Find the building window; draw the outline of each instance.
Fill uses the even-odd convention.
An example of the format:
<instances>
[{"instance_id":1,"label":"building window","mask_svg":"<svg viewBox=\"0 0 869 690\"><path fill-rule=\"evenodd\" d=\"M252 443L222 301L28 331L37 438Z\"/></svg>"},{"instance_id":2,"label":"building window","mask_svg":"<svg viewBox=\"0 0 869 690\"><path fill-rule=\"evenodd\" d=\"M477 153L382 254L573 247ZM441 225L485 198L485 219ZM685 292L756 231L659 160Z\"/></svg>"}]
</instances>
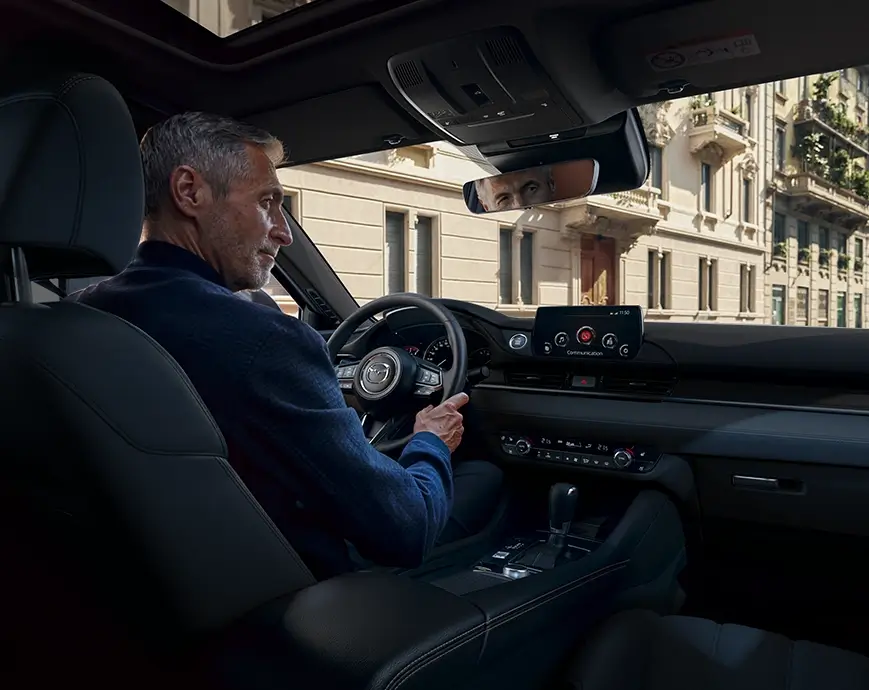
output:
<instances>
[{"instance_id":1,"label":"building window","mask_svg":"<svg viewBox=\"0 0 869 690\"><path fill-rule=\"evenodd\" d=\"M670 309L670 254L653 249L648 251L648 264L647 268L648 284L647 305L649 309Z\"/></svg>"},{"instance_id":2,"label":"building window","mask_svg":"<svg viewBox=\"0 0 869 690\"><path fill-rule=\"evenodd\" d=\"M864 240L861 238L854 238L854 271L862 274L864 266Z\"/></svg>"},{"instance_id":3,"label":"building window","mask_svg":"<svg viewBox=\"0 0 869 690\"><path fill-rule=\"evenodd\" d=\"M836 307L837 311L836 320L836 325L843 328L847 326L847 316L846 312L847 294L846 292L839 292L837 295L837 300Z\"/></svg>"},{"instance_id":4,"label":"building window","mask_svg":"<svg viewBox=\"0 0 869 690\"><path fill-rule=\"evenodd\" d=\"M776 83L776 92L780 94L786 94L786 80L777 80Z\"/></svg>"},{"instance_id":5,"label":"building window","mask_svg":"<svg viewBox=\"0 0 869 690\"><path fill-rule=\"evenodd\" d=\"M774 244L778 244L786 242L786 217L780 213L775 213L774 216L773 239Z\"/></svg>"},{"instance_id":6,"label":"building window","mask_svg":"<svg viewBox=\"0 0 869 690\"><path fill-rule=\"evenodd\" d=\"M753 180L745 178L743 180L743 197L742 220L746 223L753 223L753 202L754 198L753 187Z\"/></svg>"},{"instance_id":7,"label":"building window","mask_svg":"<svg viewBox=\"0 0 869 690\"><path fill-rule=\"evenodd\" d=\"M773 257L782 258L787 257L786 217L780 213L775 213L773 225Z\"/></svg>"},{"instance_id":8,"label":"building window","mask_svg":"<svg viewBox=\"0 0 869 690\"><path fill-rule=\"evenodd\" d=\"M533 292L533 268L534 232L522 232L520 243L520 294L522 303L529 305L536 303Z\"/></svg>"},{"instance_id":9,"label":"building window","mask_svg":"<svg viewBox=\"0 0 869 690\"><path fill-rule=\"evenodd\" d=\"M829 266L830 236L830 230L827 228L821 227L818 232L819 238L819 258L818 260L819 266Z\"/></svg>"},{"instance_id":10,"label":"building window","mask_svg":"<svg viewBox=\"0 0 869 690\"><path fill-rule=\"evenodd\" d=\"M772 298L771 302L772 312L772 323L776 325L781 325L785 324L785 305L786 287L783 285L772 285Z\"/></svg>"},{"instance_id":11,"label":"building window","mask_svg":"<svg viewBox=\"0 0 869 690\"><path fill-rule=\"evenodd\" d=\"M739 313L751 313L755 312L755 273L752 266L748 264L742 264L740 267L740 300Z\"/></svg>"},{"instance_id":12,"label":"building window","mask_svg":"<svg viewBox=\"0 0 869 690\"><path fill-rule=\"evenodd\" d=\"M808 287L797 287L797 293L796 316L796 321L798 325L807 325L808 320L809 291Z\"/></svg>"},{"instance_id":13,"label":"building window","mask_svg":"<svg viewBox=\"0 0 869 690\"><path fill-rule=\"evenodd\" d=\"M499 249L499 303L504 304L516 304L517 301L527 305L536 304L534 276L534 231L523 231L520 235L512 228L502 228L500 232Z\"/></svg>"},{"instance_id":14,"label":"building window","mask_svg":"<svg viewBox=\"0 0 869 690\"><path fill-rule=\"evenodd\" d=\"M818 308L817 321L819 326L828 326L829 322L829 290L818 290Z\"/></svg>"},{"instance_id":15,"label":"building window","mask_svg":"<svg viewBox=\"0 0 869 690\"><path fill-rule=\"evenodd\" d=\"M862 294L858 293L854 295L854 328L863 328L863 315L862 298Z\"/></svg>"},{"instance_id":16,"label":"building window","mask_svg":"<svg viewBox=\"0 0 869 690\"><path fill-rule=\"evenodd\" d=\"M836 248L839 255L847 255L847 236L842 233L837 233L835 237L836 239Z\"/></svg>"},{"instance_id":17,"label":"building window","mask_svg":"<svg viewBox=\"0 0 869 690\"><path fill-rule=\"evenodd\" d=\"M779 171L783 171L785 167L786 157L786 153L785 149L786 143L786 138L785 129L782 127L777 125L775 129L775 138L774 142L775 150L775 159L776 169Z\"/></svg>"},{"instance_id":18,"label":"building window","mask_svg":"<svg viewBox=\"0 0 869 690\"><path fill-rule=\"evenodd\" d=\"M433 227L433 218L426 216L417 216L415 244L415 291L419 294L429 297L433 296L433 264L435 255Z\"/></svg>"},{"instance_id":19,"label":"building window","mask_svg":"<svg viewBox=\"0 0 869 690\"><path fill-rule=\"evenodd\" d=\"M698 306L700 311L716 311L717 307L717 260L704 257L700 257L699 262L698 280L699 284L699 301Z\"/></svg>"},{"instance_id":20,"label":"building window","mask_svg":"<svg viewBox=\"0 0 869 690\"><path fill-rule=\"evenodd\" d=\"M388 295L406 291L406 246L405 242L406 232L406 213L387 211L385 229L385 255L384 259L386 271L386 286Z\"/></svg>"},{"instance_id":21,"label":"building window","mask_svg":"<svg viewBox=\"0 0 869 690\"><path fill-rule=\"evenodd\" d=\"M800 220L797 224L797 230L798 248L800 249L809 248L810 241L809 240L809 226L806 221Z\"/></svg>"},{"instance_id":22,"label":"building window","mask_svg":"<svg viewBox=\"0 0 869 690\"><path fill-rule=\"evenodd\" d=\"M710 165L705 163L701 163L701 211L711 213L713 210L713 190L712 169Z\"/></svg>"},{"instance_id":23,"label":"building window","mask_svg":"<svg viewBox=\"0 0 869 690\"><path fill-rule=\"evenodd\" d=\"M797 223L798 260L799 264L808 265L810 258L810 241L809 226L807 222L800 219Z\"/></svg>"},{"instance_id":24,"label":"building window","mask_svg":"<svg viewBox=\"0 0 869 690\"><path fill-rule=\"evenodd\" d=\"M749 136L753 136L753 96L749 93L745 93L744 104L745 111L743 115L744 119L748 122L748 132Z\"/></svg>"},{"instance_id":25,"label":"building window","mask_svg":"<svg viewBox=\"0 0 869 690\"><path fill-rule=\"evenodd\" d=\"M513 229L503 228L500 230L499 243L499 303L504 304L513 304L513 272L512 268L513 264Z\"/></svg>"},{"instance_id":26,"label":"building window","mask_svg":"<svg viewBox=\"0 0 869 690\"><path fill-rule=\"evenodd\" d=\"M663 187L663 151L661 147L649 145L650 163L650 182L652 187L661 190Z\"/></svg>"}]
</instances>

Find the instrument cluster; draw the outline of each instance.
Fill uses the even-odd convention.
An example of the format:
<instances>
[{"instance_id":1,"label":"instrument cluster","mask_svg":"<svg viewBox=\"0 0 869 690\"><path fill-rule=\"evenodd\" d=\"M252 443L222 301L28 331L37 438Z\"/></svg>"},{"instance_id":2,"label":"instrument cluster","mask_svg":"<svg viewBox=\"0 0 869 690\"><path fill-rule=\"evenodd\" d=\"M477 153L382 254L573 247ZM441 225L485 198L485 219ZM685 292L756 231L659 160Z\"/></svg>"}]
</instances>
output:
<instances>
[{"instance_id":1,"label":"instrument cluster","mask_svg":"<svg viewBox=\"0 0 869 690\"><path fill-rule=\"evenodd\" d=\"M419 324L405 327L388 332L378 346L387 345L401 347L411 354L436 365L445 370L451 369L453 362L453 351L443 328L432 324ZM463 329L467 343L469 355L468 368L470 370L485 366L491 358L488 342L483 336L474 331Z\"/></svg>"}]
</instances>

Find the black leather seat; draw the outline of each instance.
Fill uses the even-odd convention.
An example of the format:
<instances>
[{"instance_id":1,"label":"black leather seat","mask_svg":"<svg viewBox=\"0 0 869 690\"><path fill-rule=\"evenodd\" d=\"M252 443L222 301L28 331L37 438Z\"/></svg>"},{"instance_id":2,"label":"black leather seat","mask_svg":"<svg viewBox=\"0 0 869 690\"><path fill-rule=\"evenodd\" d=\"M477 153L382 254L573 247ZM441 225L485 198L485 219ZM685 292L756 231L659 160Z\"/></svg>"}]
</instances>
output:
<instances>
[{"instance_id":1,"label":"black leather seat","mask_svg":"<svg viewBox=\"0 0 869 690\"><path fill-rule=\"evenodd\" d=\"M29 279L72 278L113 275L131 259L141 231L144 189L136 132L125 102L112 86L93 74L57 73L0 82L0 302L0 419L0 547L3 553L2 675L17 679L6 687L47 687L40 680L78 677L126 687L141 681L141 674L110 670L132 657L119 654L120 641L137 635L136 649L173 649L175 645L203 639L259 605L312 584L314 578L228 465L225 441L192 385L171 357L149 337L119 318L73 303L29 304Z\"/></svg>"},{"instance_id":2,"label":"black leather seat","mask_svg":"<svg viewBox=\"0 0 869 690\"><path fill-rule=\"evenodd\" d=\"M780 635L737 625L721 625L709 620L680 616L660 616L648 611L628 611L615 616L604 624L589 640L568 673L568 685L579 690L863 690L869 687L869 659L854 653L810 642L792 641Z\"/></svg>"}]
</instances>

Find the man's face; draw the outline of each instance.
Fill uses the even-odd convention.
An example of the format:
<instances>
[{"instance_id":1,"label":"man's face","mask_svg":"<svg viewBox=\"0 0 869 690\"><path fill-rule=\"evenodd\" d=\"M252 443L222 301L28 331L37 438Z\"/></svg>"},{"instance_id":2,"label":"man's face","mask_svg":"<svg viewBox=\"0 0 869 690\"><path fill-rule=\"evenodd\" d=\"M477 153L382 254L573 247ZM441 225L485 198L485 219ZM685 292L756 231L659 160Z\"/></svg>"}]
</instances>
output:
<instances>
[{"instance_id":1,"label":"man's face","mask_svg":"<svg viewBox=\"0 0 869 690\"><path fill-rule=\"evenodd\" d=\"M553 190L551 180L551 176L548 168L540 168L488 178L483 182L484 193L480 195L480 199L485 209L490 212L512 210L545 203L552 201Z\"/></svg>"},{"instance_id":2,"label":"man's face","mask_svg":"<svg viewBox=\"0 0 869 690\"><path fill-rule=\"evenodd\" d=\"M281 210L283 194L274 166L266 154L258 147L248 146L250 165L249 174L233 182L226 197L214 201L209 211L201 218L202 248L205 257L220 272L228 286L232 291L258 289L266 285L275 262L274 258L281 247L291 244L292 237L288 224Z\"/></svg>"}]
</instances>

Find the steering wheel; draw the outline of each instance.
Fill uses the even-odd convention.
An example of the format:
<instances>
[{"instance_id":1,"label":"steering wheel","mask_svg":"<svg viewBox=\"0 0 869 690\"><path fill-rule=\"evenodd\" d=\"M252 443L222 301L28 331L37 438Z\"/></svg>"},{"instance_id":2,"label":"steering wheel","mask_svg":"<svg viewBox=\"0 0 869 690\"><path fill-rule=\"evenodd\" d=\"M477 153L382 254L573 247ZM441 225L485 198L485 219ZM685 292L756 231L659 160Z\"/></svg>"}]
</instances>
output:
<instances>
[{"instance_id":1,"label":"steering wheel","mask_svg":"<svg viewBox=\"0 0 869 690\"><path fill-rule=\"evenodd\" d=\"M421 402L432 403L433 396L440 394L437 404L462 391L466 385L468 353L464 332L452 312L435 301L414 293L399 293L384 296L369 302L351 315L335 330L329 339L327 345L342 391L354 397L363 411L362 424L369 442L380 452L387 452L405 446L413 434L396 439L390 437L407 422L409 410L416 410ZM376 348L357 361L338 361L338 354L358 327L368 319L384 311L399 307L416 307L433 315L444 328L453 353L453 367L445 372L438 366L413 356L401 347L388 346Z\"/></svg>"}]
</instances>

